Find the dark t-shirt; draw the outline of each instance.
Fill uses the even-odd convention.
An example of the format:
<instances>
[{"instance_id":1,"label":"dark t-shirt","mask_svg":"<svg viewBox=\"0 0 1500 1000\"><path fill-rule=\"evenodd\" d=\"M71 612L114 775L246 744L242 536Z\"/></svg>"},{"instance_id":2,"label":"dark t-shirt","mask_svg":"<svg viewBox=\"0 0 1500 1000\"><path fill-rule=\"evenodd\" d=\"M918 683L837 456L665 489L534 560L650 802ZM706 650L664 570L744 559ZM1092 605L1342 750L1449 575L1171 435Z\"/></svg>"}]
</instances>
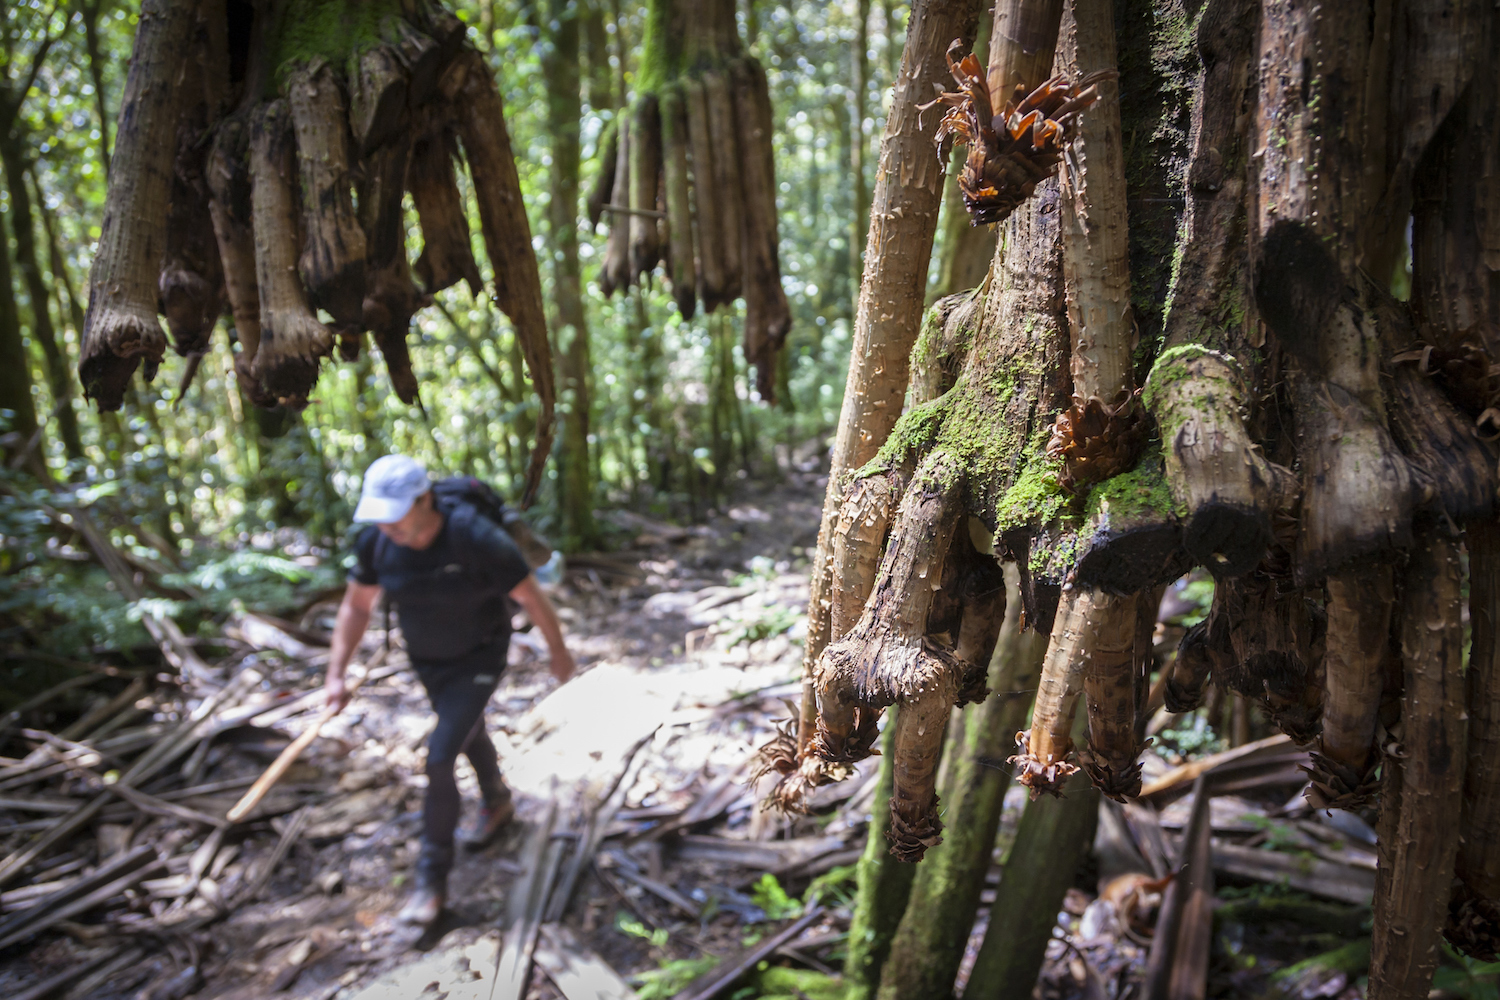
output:
<instances>
[{"instance_id":1,"label":"dark t-shirt","mask_svg":"<svg viewBox=\"0 0 1500 1000\"><path fill-rule=\"evenodd\" d=\"M460 505L445 514L444 523L433 543L423 550L408 549L384 537L375 525L368 525L355 542L357 562L349 574L350 581L382 587L396 609L409 654L413 660L448 660L508 636L511 617L506 595L529 576L529 568L514 542L504 530L466 505Z\"/></svg>"}]
</instances>

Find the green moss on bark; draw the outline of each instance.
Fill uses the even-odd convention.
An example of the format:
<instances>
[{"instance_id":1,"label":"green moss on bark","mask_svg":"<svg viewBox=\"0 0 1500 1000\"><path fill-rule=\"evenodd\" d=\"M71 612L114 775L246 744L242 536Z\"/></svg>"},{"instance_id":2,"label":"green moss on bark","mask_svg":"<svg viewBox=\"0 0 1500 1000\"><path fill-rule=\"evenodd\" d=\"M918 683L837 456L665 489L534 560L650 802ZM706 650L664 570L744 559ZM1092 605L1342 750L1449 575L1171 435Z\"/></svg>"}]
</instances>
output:
<instances>
[{"instance_id":1,"label":"green moss on bark","mask_svg":"<svg viewBox=\"0 0 1500 1000\"><path fill-rule=\"evenodd\" d=\"M320 58L337 67L343 67L349 58L382 43L395 40L393 23L402 18L402 0L290 0L280 21L274 62L276 87L281 88L290 74L297 68Z\"/></svg>"}]
</instances>

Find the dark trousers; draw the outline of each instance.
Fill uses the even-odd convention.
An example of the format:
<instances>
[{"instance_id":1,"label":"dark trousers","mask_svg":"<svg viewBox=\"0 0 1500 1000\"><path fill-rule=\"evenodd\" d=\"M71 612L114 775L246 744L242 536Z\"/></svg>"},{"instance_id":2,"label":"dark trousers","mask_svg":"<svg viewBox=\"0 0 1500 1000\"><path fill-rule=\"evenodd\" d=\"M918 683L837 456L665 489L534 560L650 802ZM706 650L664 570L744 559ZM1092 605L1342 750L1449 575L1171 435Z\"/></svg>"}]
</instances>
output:
<instances>
[{"instance_id":1,"label":"dark trousers","mask_svg":"<svg viewBox=\"0 0 1500 1000\"><path fill-rule=\"evenodd\" d=\"M496 750L484 727L484 710L498 684L506 663L509 638L506 634L495 641L465 655L444 661L414 661L413 666L439 719L428 741L426 768L428 783L423 814L423 847L450 856L461 803L453 768L460 753L467 757L488 800L502 785Z\"/></svg>"}]
</instances>

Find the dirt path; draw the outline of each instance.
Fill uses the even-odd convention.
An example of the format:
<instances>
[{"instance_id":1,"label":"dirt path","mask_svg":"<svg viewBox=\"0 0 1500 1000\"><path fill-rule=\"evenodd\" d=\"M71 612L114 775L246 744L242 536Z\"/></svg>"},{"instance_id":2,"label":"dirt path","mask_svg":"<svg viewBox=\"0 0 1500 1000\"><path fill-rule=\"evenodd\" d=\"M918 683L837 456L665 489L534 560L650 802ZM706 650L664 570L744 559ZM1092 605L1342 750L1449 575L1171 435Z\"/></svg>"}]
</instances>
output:
<instances>
[{"instance_id":1,"label":"dirt path","mask_svg":"<svg viewBox=\"0 0 1500 1000\"><path fill-rule=\"evenodd\" d=\"M614 815L595 853L583 862L563 920L574 941L625 975L733 952L768 924L750 889L761 872L778 869L793 888L853 855L862 841L858 812L792 821L759 813L747 781L753 753L787 714L782 699L796 696L807 588L806 569L815 539L821 481L809 477L742 499L706 525L683 529L621 513L615 523L635 536L631 550L576 559L554 595L581 673L561 688L547 674L541 642L522 632L513 641L509 668L487 717L518 804L518 823L482 853L461 853L451 880L450 904L440 924L417 942L393 922L416 851L425 739L434 721L414 675L403 669L367 686L274 792L258 822L242 826L237 850L223 851L208 874L225 898L238 900L231 913L196 933L158 936L162 946L95 986L89 997L132 996L196 967L203 981L195 996L225 1000L433 996L488 995L502 925L524 891L544 822L554 822L549 849L565 854L587 838L587 818L618 786ZM259 729L226 742L203 778L253 773L286 739ZM34 975L80 957L78 932L44 940L26 959ZM242 896L282 839L291 845L254 899ZM563 996L538 969L525 995L538 999ZM321 660L313 656L297 686L312 689L321 677ZM473 775L459 764L467 811L478 801ZM384 644L384 633L372 628L363 650L368 658ZM863 789L856 781L836 792L829 807ZM283 725L292 734L307 722L304 716ZM399 638L388 663L400 663Z\"/></svg>"}]
</instances>

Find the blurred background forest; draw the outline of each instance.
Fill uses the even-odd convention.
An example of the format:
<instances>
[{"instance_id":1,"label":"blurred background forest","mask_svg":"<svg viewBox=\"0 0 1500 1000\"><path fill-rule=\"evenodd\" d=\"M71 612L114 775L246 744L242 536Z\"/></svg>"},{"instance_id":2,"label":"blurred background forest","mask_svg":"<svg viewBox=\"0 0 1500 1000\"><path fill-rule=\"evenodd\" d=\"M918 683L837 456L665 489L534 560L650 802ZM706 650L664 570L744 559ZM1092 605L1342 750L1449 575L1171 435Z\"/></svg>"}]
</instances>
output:
<instances>
[{"instance_id":1,"label":"blurred background forest","mask_svg":"<svg viewBox=\"0 0 1500 1000\"><path fill-rule=\"evenodd\" d=\"M150 612L180 615L188 628L238 601L266 609L341 581L340 551L363 467L387 451L411 453L437 474L470 474L489 480L511 499L520 493L537 410L509 323L488 298L454 285L416 316L409 341L423 391L417 406L399 402L368 351L356 364L329 366L305 410L254 408L233 376L233 322L225 318L189 384L189 361L172 353L151 384L135 380L119 413L98 413L81 398L76 372L91 255L100 231L112 137L136 24L135 6L109 0L29 1L6 6L0 48L0 142L5 248L0 270L0 428L10 458L0 493L0 626L6 641L78 656L95 644L126 650L149 642L139 619ZM559 425L584 408L588 420L586 515L563 520L558 462L551 465L529 520L570 551L607 547L611 521L587 513L622 508L680 521L704 518L743 479L765 480L822 463L841 403L870 186L908 9L894 0L755 2L740 6L741 34L768 72L773 105L782 275L794 323L780 359L776 405L760 401L740 346L743 304L684 322L660 281L607 298L599 288L607 225L590 226L584 201L600 172L599 146L632 92L644 29L645 7L617 0L499 1L455 5L501 86L538 256L559 379ZM56 534L48 508L85 507L151 582L142 601L126 601L84 550ZM582 274L584 330L558 322L553 288L573 237ZM549 122L581 117L580 162L573 166ZM932 294L939 292L946 251L963 241L940 234L932 265ZM467 176L460 176L476 242L480 235ZM585 359L583 386L563 369L568 357ZM578 192L577 205L552 210L558 189ZM53 483L44 483L24 467L43 458ZM408 195L407 226L417 227ZM981 275L990 248L977 253Z\"/></svg>"}]
</instances>

